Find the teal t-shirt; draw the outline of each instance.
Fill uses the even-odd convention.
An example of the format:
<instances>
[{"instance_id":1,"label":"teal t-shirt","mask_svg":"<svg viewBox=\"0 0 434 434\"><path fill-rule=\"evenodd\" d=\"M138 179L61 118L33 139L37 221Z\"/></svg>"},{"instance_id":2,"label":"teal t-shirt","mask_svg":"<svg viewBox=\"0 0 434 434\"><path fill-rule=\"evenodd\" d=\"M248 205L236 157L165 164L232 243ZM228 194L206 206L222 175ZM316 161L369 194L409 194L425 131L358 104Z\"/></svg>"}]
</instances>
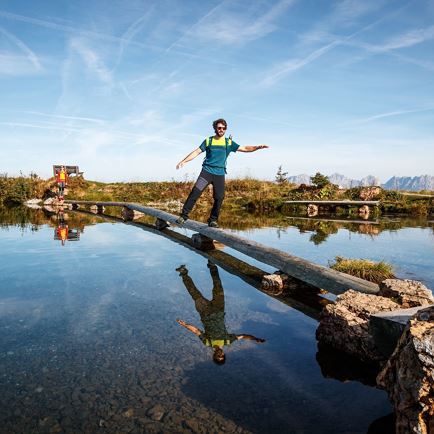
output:
<instances>
[{"instance_id":1,"label":"teal t-shirt","mask_svg":"<svg viewBox=\"0 0 434 434\"><path fill-rule=\"evenodd\" d=\"M228 157L231 152L236 152L240 146L235 142L227 138L223 138L216 140L214 137L210 138L204 140L199 148L206 154L203 164L203 168L209 173L217 175L225 175L226 171L226 162Z\"/></svg>"}]
</instances>

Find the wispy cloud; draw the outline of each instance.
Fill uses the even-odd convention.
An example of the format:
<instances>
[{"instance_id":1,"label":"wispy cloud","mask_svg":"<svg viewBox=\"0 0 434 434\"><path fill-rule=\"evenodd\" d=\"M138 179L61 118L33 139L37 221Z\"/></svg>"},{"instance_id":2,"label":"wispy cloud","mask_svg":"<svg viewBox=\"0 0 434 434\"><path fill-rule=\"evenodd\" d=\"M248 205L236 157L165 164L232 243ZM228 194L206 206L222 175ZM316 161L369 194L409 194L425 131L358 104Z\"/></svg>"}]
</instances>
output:
<instances>
[{"instance_id":1,"label":"wispy cloud","mask_svg":"<svg viewBox=\"0 0 434 434\"><path fill-rule=\"evenodd\" d=\"M27 16L13 13L2 10L0 10L0 17L15 21L22 22L46 28L72 34L75 36L84 36L92 38L97 38L118 43L119 42L131 43L142 48L162 49L162 47L135 41L133 41L112 35L72 26L64 24L60 24L54 21L49 21Z\"/></svg>"},{"instance_id":2,"label":"wispy cloud","mask_svg":"<svg viewBox=\"0 0 434 434\"><path fill-rule=\"evenodd\" d=\"M125 50L130 43L137 34L142 30L144 26L149 20L151 16L154 6L151 6L146 13L132 23L123 34L121 37L117 58L113 69L116 69L122 59Z\"/></svg>"},{"instance_id":3,"label":"wispy cloud","mask_svg":"<svg viewBox=\"0 0 434 434\"><path fill-rule=\"evenodd\" d=\"M84 41L80 39L75 38L71 40L70 45L72 49L80 55L88 69L95 74L97 78L106 84L110 86L113 84L112 74L106 66L98 54L88 46Z\"/></svg>"},{"instance_id":4,"label":"wispy cloud","mask_svg":"<svg viewBox=\"0 0 434 434\"><path fill-rule=\"evenodd\" d=\"M385 118L394 117L409 114L419 113L431 111L434 111L434 106L427 107L412 109L402 110L398 110L382 113L375 115L363 118L358 119L354 121L350 122L350 124L362 124L371 122L379 120Z\"/></svg>"},{"instance_id":5,"label":"wispy cloud","mask_svg":"<svg viewBox=\"0 0 434 434\"><path fill-rule=\"evenodd\" d=\"M266 75L261 83L267 86L271 86L288 74L304 67L317 59L336 47L345 44L347 44L357 36L376 26L398 11L393 11L393 12L382 17L364 26L358 30L346 36L338 37L334 37L331 42L315 50L303 58L294 58L284 62L276 66L268 73Z\"/></svg>"},{"instance_id":6,"label":"wispy cloud","mask_svg":"<svg viewBox=\"0 0 434 434\"><path fill-rule=\"evenodd\" d=\"M52 114L33 111L23 111L22 113L51 118L65 119L66 120L95 123L99 124L103 124L107 122L107 120L99 118L94 118L77 116L67 115Z\"/></svg>"},{"instance_id":7,"label":"wispy cloud","mask_svg":"<svg viewBox=\"0 0 434 434\"><path fill-rule=\"evenodd\" d=\"M355 42L354 44L371 52L375 53L379 53L411 47L425 42L434 39L434 25L429 27L410 30L404 33L400 34L388 39L382 43L376 44L369 44L361 42Z\"/></svg>"},{"instance_id":8,"label":"wispy cloud","mask_svg":"<svg viewBox=\"0 0 434 434\"><path fill-rule=\"evenodd\" d=\"M38 56L20 39L2 27L0 27L0 33L22 52L25 55L21 55L13 53L0 53L0 74L11 75L28 75L41 72L43 69Z\"/></svg>"},{"instance_id":9,"label":"wispy cloud","mask_svg":"<svg viewBox=\"0 0 434 434\"><path fill-rule=\"evenodd\" d=\"M263 84L267 86L271 86L288 74L302 68L312 62L326 53L338 45L341 44L341 40L337 40L314 51L307 56L303 58L299 59L291 59L275 67L273 71L266 76L263 81Z\"/></svg>"},{"instance_id":10,"label":"wispy cloud","mask_svg":"<svg viewBox=\"0 0 434 434\"><path fill-rule=\"evenodd\" d=\"M298 35L299 42L302 46L314 44L328 42L336 39L336 33L343 29L356 25L362 18L380 9L385 4L384 0L372 1L346 0L336 3L327 16L323 17L309 30Z\"/></svg>"},{"instance_id":11,"label":"wispy cloud","mask_svg":"<svg viewBox=\"0 0 434 434\"><path fill-rule=\"evenodd\" d=\"M23 56L19 55L5 54L0 53L0 74L5 75L15 76L20 75L31 75L35 73L34 69L29 68L29 63L27 58Z\"/></svg>"},{"instance_id":12,"label":"wispy cloud","mask_svg":"<svg viewBox=\"0 0 434 434\"><path fill-rule=\"evenodd\" d=\"M280 0L265 12L256 8L252 11L241 2L234 2L233 5L238 6L236 10L230 9L232 3L228 2L224 2L219 5L204 17L188 32L188 36L197 37L201 39L210 39L226 44L235 44L240 45L253 40L263 37L276 30L275 21L290 7L295 3L295 0ZM218 9L224 9L225 13L217 14L213 14Z\"/></svg>"}]
</instances>

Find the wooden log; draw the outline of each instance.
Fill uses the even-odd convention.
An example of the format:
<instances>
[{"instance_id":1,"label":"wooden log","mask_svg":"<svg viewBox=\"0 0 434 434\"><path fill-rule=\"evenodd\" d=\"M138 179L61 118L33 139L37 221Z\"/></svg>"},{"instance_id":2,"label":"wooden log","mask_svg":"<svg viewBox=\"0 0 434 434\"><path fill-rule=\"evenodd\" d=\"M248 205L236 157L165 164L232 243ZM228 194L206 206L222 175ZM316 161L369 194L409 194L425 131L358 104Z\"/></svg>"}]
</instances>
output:
<instances>
[{"instance_id":1,"label":"wooden log","mask_svg":"<svg viewBox=\"0 0 434 434\"><path fill-rule=\"evenodd\" d=\"M356 277L345 274L324 266L312 263L304 259L295 256L261 244L232 233L228 233L221 229L211 228L207 225L193 220L187 220L182 227L198 232L214 240L219 241L227 246L232 248L257 260L272 266L281 271L302 281L336 294L340 294L350 289L366 293L376 294L379 290L378 285ZM99 202L77 201L68 201L69 203L88 204L97 204L105 206L117 206L126 207L169 222L176 225L176 220L178 217L164 211L132 203L116 202Z\"/></svg>"}]
</instances>

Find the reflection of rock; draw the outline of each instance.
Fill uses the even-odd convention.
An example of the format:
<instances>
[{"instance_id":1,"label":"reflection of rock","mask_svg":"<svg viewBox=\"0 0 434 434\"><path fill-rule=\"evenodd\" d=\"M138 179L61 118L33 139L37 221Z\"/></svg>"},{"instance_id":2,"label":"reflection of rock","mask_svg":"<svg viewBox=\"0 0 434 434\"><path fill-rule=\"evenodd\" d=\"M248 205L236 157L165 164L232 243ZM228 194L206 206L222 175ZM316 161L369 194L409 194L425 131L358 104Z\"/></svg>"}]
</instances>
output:
<instances>
[{"instance_id":1,"label":"reflection of rock","mask_svg":"<svg viewBox=\"0 0 434 434\"><path fill-rule=\"evenodd\" d=\"M29 205L34 204L36 205L41 203L42 201L41 199L33 198L34 199L30 199L24 202L26 203L24 204Z\"/></svg>"},{"instance_id":2,"label":"reflection of rock","mask_svg":"<svg viewBox=\"0 0 434 434\"><path fill-rule=\"evenodd\" d=\"M123 207L121 213L123 219L128 221L137 219L144 216L144 214L138 211L130 209L126 207Z\"/></svg>"},{"instance_id":3,"label":"reflection of rock","mask_svg":"<svg viewBox=\"0 0 434 434\"><path fill-rule=\"evenodd\" d=\"M369 206L365 205L364 205L360 207L358 211L360 217L365 217L369 216L370 211Z\"/></svg>"},{"instance_id":4,"label":"reflection of rock","mask_svg":"<svg viewBox=\"0 0 434 434\"><path fill-rule=\"evenodd\" d=\"M394 405L397 417L396 434L402 434L411 433L430 434L434 433L434 305L425 309L420 310L407 326L395 350L377 379L379 385L387 390L390 398Z\"/></svg>"},{"instance_id":5,"label":"reflection of rock","mask_svg":"<svg viewBox=\"0 0 434 434\"><path fill-rule=\"evenodd\" d=\"M307 208L307 213L309 217L313 217L318 215L318 206L313 204L309 204Z\"/></svg>"},{"instance_id":6,"label":"reflection of rock","mask_svg":"<svg viewBox=\"0 0 434 434\"><path fill-rule=\"evenodd\" d=\"M104 213L105 209L105 207L101 205L91 205L89 209L91 210L89 211L95 214L99 214Z\"/></svg>"},{"instance_id":7,"label":"reflection of rock","mask_svg":"<svg viewBox=\"0 0 434 434\"><path fill-rule=\"evenodd\" d=\"M28 202L24 203L25 206L31 209L41 209L41 206L36 203L26 203Z\"/></svg>"},{"instance_id":8,"label":"reflection of rock","mask_svg":"<svg viewBox=\"0 0 434 434\"><path fill-rule=\"evenodd\" d=\"M378 312L395 310L401 308L398 304L387 298L374 295L364 294L353 290L349 290L337 297L335 304L326 305L323 311L320 324L316 333L317 338L321 343L328 344L335 348L356 356L365 361L377 361L385 359L380 351L376 348L373 338L369 332L369 320L371 315Z\"/></svg>"},{"instance_id":9,"label":"reflection of rock","mask_svg":"<svg viewBox=\"0 0 434 434\"><path fill-rule=\"evenodd\" d=\"M381 193L381 188L379 187L366 187L361 190L359 195L360 199L368 201L378 199L378 198Z\"/></svg>"},{"instance_id":10,"label":"reflection of rock","mask_svg":"<svg viewBox=\"0 0 434 434\"><path fill-rule=\"evenodd\" d=\"M194 233L191 238L193 245L197 248L204 251L214 250L215 249L214 240L199 233Z\"/></svg>"},{"instance_id":11,"label":"reflection of rock","mask_svg":"<svg viewBox=\"0 0 434 434\"><path fill-rule=\"evenodd\" d=\"M380 227L375 225L367 224L361 224L356 228L358 228L357 232L364 234L371 235L378 235L380 232Z\"/></svg>"},{"instance_id":12,"label":"reflection of rock","mask_svg":"<svg viewBox=\"0 0 434 434\"><path fill-rule=\"evenodd\" d=\"M326 378L332 378L343 382L350 381L357 381L370 386L376 386L376 378L379 372L380 368L378 363L371 363L361 362L358 358L324 344L320 343L318 345L318 351L316 355L316 359L321 369L322 375Z\"/></svg>"},{"instance_id":13,"label":"reflection of rock","mask_svg":"<svg viewBox=\"0 0 434 434\"><path fill-rule=\"evenodd\" d=\"M413 280L387 279L380 283L380 290L379 295L389 298L400 304L404 308L429 305L434 304L434 298L430 290L420 282Z\"/></svg>"},{"instance_id":14,"label":"reflection of rock","mask_svg":"<svg viewBox=\"0 0 434 434\"><path fill-rule=\"evenodd\" d=\"M395 434L395 415L392 413L382 417L373 421L370 425L368 429L367 434Z\"/></svg>"}]
</instances>

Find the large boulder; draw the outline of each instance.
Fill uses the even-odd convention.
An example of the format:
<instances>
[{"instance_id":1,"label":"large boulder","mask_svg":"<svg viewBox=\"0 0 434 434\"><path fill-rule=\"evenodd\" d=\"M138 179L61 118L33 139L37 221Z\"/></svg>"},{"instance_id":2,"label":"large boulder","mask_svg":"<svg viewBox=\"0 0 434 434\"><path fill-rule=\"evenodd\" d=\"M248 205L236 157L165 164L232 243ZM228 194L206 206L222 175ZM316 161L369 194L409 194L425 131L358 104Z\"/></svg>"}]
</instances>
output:
<instances>
[{"instance_id":1,"label":"large boulder","mask_svg":"<svg viewBox=\"0 0 434 434\"><path fill-rule=\"evenodd\" d=\"M360 199L367 201L374 200L378 199L381 193L381 188L379 187L374 186L372 187L366 187L361 189L359 195Z\"/></svg>"},{"instance_id":2,"label":"large boulder","mask_svg":"<svg viewBox=\"0 0 434 434\"><path fill-rule=\"evenodd\" d=\"M387 279L380 283L380 288L379 295L393 300L400 304L404 308L409 308L418 306L422 306L434 304L434 298L432 292L424 285L419 281L404 279L406 280L394 279Z\"/></svg>"},{"instance_id":3,"label":"large boulder","mask_svg":"<svg viewBox=\"0 0 434 434\"><path fill-rule=\"evenodd\" d=\"M409 323L403 333L394 352L377 378L377 384L382 388L386 389L395 408L396 418L396 434L414 433L421 434L434 434L434 306L426 308L419 310L413 319Z\"/></svg>"},{"instance_id":4,"label":"large boulder","mask_svg":"<svg viewBox=\"0 0 434 434\"><path fill-rule=\"evenodd\" d=\"M336 298L336 303L326 305L322 313L320 324L316 332L316 337L320 343L327 344L335 348L358 357L362 360L367 361L380 361L385 358L375 345L374 340L369 331L369 322L370 316L376 313L386 311L391 311L401 308L398 304L392 300L380 296L361 293L353 290L348 290Z\"/></svg>"}]
</instances>

